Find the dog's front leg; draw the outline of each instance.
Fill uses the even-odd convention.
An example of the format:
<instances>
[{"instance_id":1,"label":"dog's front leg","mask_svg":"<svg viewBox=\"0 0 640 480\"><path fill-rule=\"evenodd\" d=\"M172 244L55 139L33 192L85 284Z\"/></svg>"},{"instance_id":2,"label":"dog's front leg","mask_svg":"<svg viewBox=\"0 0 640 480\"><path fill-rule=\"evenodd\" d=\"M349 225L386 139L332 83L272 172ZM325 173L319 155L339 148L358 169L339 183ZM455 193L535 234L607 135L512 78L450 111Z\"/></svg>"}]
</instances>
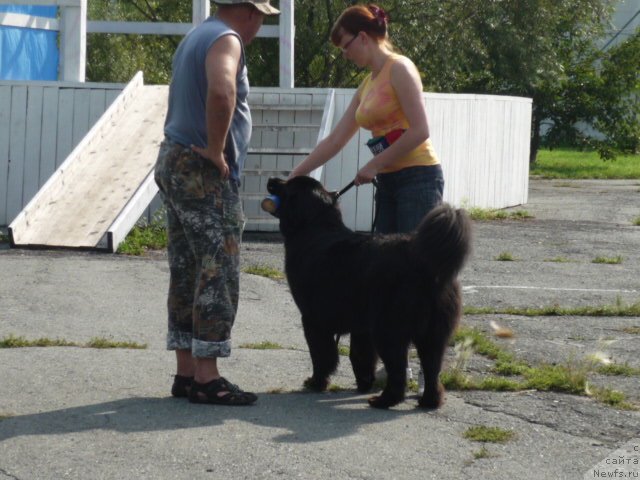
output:
<instances>
[{"instance_id":1,"label":"dog's front leg","mask_svg":"<svg viewBox=\"0 0 640 480\"><path fill-rule=\"evenodd\" d=\"M378 357L373 342L370 332L360 333L356 333L352 332L350 336L350 351L349 355L356 380L358 392L363 393L369 392L373 386L375 378L375 369Z\"/></svg>"},{"instance_id":2,"label":"dog's front leg","mask_svg":"<svg viewBox=\"0 0 640 480\"><path fill-rule=\"evenodd\" d=\"M338 349L332 332L317 327L316 320L303 317L303 324L305 337L309 348L313 369L312 377L308 378L304 383L305 387L315 391L325 391L329 384L329 376L336 370L338 363Z\"/></svg>"}]
</instances>

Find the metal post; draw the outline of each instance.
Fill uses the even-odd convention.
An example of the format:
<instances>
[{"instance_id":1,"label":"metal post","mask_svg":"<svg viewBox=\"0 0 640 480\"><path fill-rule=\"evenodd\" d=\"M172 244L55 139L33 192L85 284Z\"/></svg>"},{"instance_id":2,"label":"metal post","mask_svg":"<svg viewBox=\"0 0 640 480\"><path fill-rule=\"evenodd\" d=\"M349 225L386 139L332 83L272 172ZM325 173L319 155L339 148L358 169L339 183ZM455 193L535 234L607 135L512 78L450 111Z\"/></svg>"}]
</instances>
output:
<instances>
[{"instance_id":1,"label":"metal post","mask_svg":"<svg viewBox=\"0 0 640 480\"><path fill-rule=\"evenodd\" d=\"M194 26L198 25L206 20L210 15L210 4L209 0L193 0L192 7L192 22Z\"/></svg>"},{"instance_id":2,"label":"metal post","mask_svg":"<svg viewBox=\"0 0 640 480\"><path fill-rule=\"evenodd\" d=\"M84 82L86 69L86 26L87 0L67 0L58 2L61 10L60 31L60 58L59 79L62 81L75 81Z\"/></svg>"},{"instance_id":3,"label":"metal post","mask_svg":"<svg viewBox=\"0 0 640 480\"><path fill-rule=\"evenodd\" d=\"M295 36L294 13L294 0L281 0L279 6L281 14L279 16L279 62L280 66L279 73L279 86L282 88L294 88L294 40Z\"/></svg>"}]
</instances>

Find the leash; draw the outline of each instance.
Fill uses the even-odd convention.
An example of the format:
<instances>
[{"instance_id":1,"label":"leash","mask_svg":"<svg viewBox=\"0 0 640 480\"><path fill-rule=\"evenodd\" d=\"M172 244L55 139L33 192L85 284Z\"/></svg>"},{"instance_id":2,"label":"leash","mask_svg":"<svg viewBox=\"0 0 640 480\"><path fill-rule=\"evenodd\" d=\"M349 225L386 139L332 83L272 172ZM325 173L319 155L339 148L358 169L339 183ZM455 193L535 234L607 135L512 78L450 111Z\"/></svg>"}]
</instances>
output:
<instances>
[{"instance_id":1,"label":"leash","mask_svg":"<svg viewBox=\"0 0 640 480\"><path fill-rule=\"evenodd\" d=\"M355 180L352 180L351 182L338 192L334 192L334 196L335 200L338 200L340 196L341 196L349 190L355 185Z\"/></svg>"},{"instance_id":2,"label":"leash","mask_svg":"<svg viewBox=\"0 0 640 480\"><path fill-rule=\"evenodd\" d=\"M339 198L350 190L355 184L355 180L351 180L343 189L338 192L334 192L332 193L334 201L338 201ZM371 224L371 234L373 235L376 227L376 223L378 220L378 202L375 202L375 208L373 216L373 221ZM378 185L378 181L374 178L370 181L372 182L374 188L380 188Z\"/></svg>"},{"instance_id":3,"label":"leash","mask_svg":"<svg viewBox=\"0 0 640 480\"><path fill-rule=\"evenodd\" d=\"M352 188L355 184L355 180L353 180L338 192L333 192L334 200L336 201L344 194ZM374 218L372 224L371 230L371 234L374 234L375 227L377 220L379 207L377 202L375 202ZM371 183L372 183L375 189L379 188L377 180L373 178Z\"/></svg>"},{"instance_id":4,"label":"leash","mask_svg":"<svg viewBox=\"0 0 640 480\"><path fill-rule=\"evenodd\" d=\"M352 180L352 181L339 191L338 192L334 192L334 196L336 200L338 199L355 185L355 180ZM373 184L375 188L378 188L378 184L377 179L373 178L371 183Z\"/></svg>"}]
</instances>

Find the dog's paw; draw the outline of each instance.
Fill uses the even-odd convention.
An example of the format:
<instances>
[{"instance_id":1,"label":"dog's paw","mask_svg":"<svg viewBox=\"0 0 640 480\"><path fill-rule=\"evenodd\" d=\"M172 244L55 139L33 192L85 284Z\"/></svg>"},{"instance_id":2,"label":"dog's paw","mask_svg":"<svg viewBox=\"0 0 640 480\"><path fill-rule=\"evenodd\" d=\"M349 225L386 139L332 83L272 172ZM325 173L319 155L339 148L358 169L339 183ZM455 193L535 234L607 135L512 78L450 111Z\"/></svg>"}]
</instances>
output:
<instances>
[{"instance_id":1,"label":"dog's paw","mask_svg":"<svg viewBox=\"0 0 640 480\"><path fill-rule=\"evenodd\" d=\"M323 378L319 379L314 377L310 377L305 380L303 385L307 389L318 392L323 392L328 388L329 382L329 378Z\"/></svg>"},{"instance_id":2,"label":"dog's paw","mask_svg":"<svg viewBox=\"0 0 640 480\"><path fill-rule=\"evenodd\" d=\"M440 384L437 390L430 392L425 391L422 397L420 397L418 402L418 406L423 409L427 409L431 410L440 408L444 402L444 389Z\"/></svg>"},{"instance_id":3,"label":"dog's paw","mask_svg":"<svg viewBox=\"0 0 640 480\"><path fill-rule=\"evenodd\" d=\"M373 379L361 380L356 380L357 387L357 391L360 393L366 393L370 391L373 387L374 382Z\"/></svg>"},{"instance_id":4,"label":"dog's paw","mask_svg":"<svg viewBox=\"0 0 640 480\"><path fill-rule=\"evenodd\" d=\"M383 391L381 395L370 397L368 400L369 405L374 408L383 409L387 409L400 403L405 399L402 397L398 398L387 394Z\"/></svg>"}]
</instances>

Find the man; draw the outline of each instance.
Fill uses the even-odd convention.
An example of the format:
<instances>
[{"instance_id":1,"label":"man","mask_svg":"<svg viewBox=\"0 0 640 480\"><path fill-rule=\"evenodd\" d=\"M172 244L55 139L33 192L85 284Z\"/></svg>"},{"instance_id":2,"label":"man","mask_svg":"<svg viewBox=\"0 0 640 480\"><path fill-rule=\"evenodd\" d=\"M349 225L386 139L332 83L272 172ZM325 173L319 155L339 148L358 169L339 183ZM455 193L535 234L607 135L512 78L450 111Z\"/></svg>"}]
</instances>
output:
<instances>
[{"instance_id":1,"label":"man","mask_svg":"<svg viewBox=\"0 0 640 480\"><path fill-rule=\"evenodd\" d=\"M255 394L243 391L220 375L217 358L230 356L230 334L237 310L239 294L239 247L244 221L238 188L251 134L251 118L247 102L249 87L244 49L255 37L266 16L280 13L266 0L214 0L218 7L216 14L188 33L178 47L173 60L168 111L164 129L165 135L155 168L155 177L167 209L170 277L168 300L168 322L167 349L176 351L177 369L171 395L188 398L190 402L248 406L258 400Z\"/></svg>"}]
</instances>

